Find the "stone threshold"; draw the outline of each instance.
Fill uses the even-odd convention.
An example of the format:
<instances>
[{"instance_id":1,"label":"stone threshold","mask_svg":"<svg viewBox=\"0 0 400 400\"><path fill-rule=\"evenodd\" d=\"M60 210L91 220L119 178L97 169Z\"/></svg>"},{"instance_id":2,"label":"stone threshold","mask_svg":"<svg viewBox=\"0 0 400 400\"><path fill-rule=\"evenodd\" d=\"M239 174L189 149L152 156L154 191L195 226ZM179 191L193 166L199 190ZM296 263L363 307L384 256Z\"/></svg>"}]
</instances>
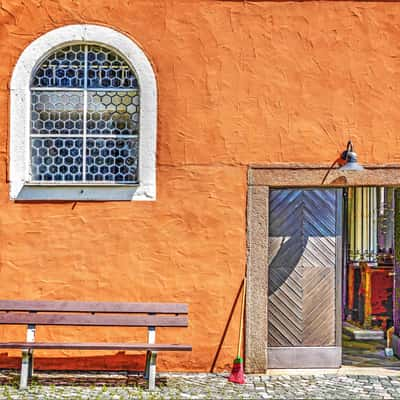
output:
<instances>
[{"instance_id":1,"label":"stone threshold","mask_svg":"<svg viewBox=\"0 0 400 400\"><path fill-rule=\"evenodd\" d=\"M336 369L335 368L331 369L272 369L267 371L266 375L271 376L293 376L297 375L299 376L322 375L329 375L344 376L348 375L369 376L396 376L400 377L400 368L390 367L391 368L379 367L363 367L347 366L343 366Z\"/></svg>"},{"instance_id":2,"label":"stone threshold","mask_svg":"<svg viewBox=\"0 0 400 400\"><path fill-rule=\"evenodd\" d=\"M354 339L357 340L384 340L384 332L381 330L362 329L347 322L343 322L343 332L349 335Z\"/></svg>"}]
</instances>

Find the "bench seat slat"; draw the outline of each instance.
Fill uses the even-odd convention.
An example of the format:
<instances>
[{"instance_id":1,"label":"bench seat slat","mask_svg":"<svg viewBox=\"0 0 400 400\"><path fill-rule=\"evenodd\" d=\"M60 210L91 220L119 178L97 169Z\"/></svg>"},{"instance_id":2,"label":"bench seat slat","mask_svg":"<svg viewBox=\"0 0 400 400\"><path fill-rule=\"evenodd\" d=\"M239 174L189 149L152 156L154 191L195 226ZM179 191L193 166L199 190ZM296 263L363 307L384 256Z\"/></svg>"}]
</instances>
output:
<instances>
[{"instance_id":1,"label":"bench seat slat","mask_svg":"<svg viewBox=\"0 0 400 400\"><path fill-rule=\"evenodd\" d=\"M81 326L114 326L119 327L123 326L140 327L150 326L167 327L188 327L188 319L186 315L182 316L169 316L147 315L129 315L83 314L42 314L32 313L8 312L6 313L0 313L0 324L23 325L29 324L40 325L58 325Z\"/></svg>"},{"instance_id":2,"label":"bench seat slat","mask_svg":"<svg viewBox=\"0 0 400 400\"><path fill-rule=\"evenodd\" d=\"M191 345L175 344L164 344L130 343L60 343L30 342L0 342L0 348L5 349L65 349L88 350L139 350L162 351L191 351L192 349Z\"/></svg>"},{"instance_id":3,"label":"bench seat slat","mask_svg":"<svg viewBox=\"0 0 400 400\"><path fill-rule=\"evenodd\" d=\"M110 313L151 313L174 314L188 314L188 305L183 303L153 303L107 302L88 302L66 301L49 301L41 300L37 301L17 300L0 300L0 311L27 311L50 312L87 312Z\"/></svg>"}]
</instances>

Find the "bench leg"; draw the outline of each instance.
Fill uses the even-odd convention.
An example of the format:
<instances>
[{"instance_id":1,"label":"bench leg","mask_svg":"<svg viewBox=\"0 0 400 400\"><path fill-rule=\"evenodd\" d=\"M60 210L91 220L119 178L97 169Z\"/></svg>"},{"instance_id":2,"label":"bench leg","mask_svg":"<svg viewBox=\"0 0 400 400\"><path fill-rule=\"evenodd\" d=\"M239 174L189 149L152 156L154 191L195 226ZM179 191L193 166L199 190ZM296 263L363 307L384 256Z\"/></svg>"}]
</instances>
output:
<instances>
[{"instance_id":1,"label":"bench leg","mask_svg":"<svg viewBox=\"0 0 400 400\"><path fill-rule=\"evenodd\" d=\"M25 389L28 385L28 379L32 377L33 371L33 349L23 349L22 352L21 377L20 375L20 389ZM27 329L26 342L35 342L35 325L31 324L28 324Z\"/></svg>"},{"instance_id":2,"label":"bench leg","mask_svg":"<svg viewBox=\"0 0 400 400\"><path fill-rule=\"evenodd\" d=\"M22 352L21 375L20 376L20 389L26 389L28 385L29 363L30 364L29 360L30 358L29 352L26 350Z\"/></svg>"},{"instance_id":3,"label":"bench leg","mask_svg":"<svg viewBox=\"0 0 400 400\"><path fill-rule=\"evenodd\" d=\"M158 352L154 351L153 352L149 352L148 371L148 389L151 391L155 390L156 372L156 363L157 353Z\"/></svg>"},{"instance_id":4,"label":"bench leg","mask_svg":"<svg viewBox=\"0 0 400 400\"><path fill-rule=\"evenodd\" d=\"M33 350L30 350L29 353L29 363L28 374L28 378L32 378L34 370L34 363L33 354Z\"/></svg>"},{"instance_id":5,"label":"bench leg","mask_svg":"<svg viewBox=\"0 0 400 400\"><path fill-rule=\"evenodd\" d=\"M144 378L147 379L149 378L149 373L150 357L150 353L152 352L148 351L147 350L146 355L145 367L144 374Z\"/></svg>"}]
</instances>

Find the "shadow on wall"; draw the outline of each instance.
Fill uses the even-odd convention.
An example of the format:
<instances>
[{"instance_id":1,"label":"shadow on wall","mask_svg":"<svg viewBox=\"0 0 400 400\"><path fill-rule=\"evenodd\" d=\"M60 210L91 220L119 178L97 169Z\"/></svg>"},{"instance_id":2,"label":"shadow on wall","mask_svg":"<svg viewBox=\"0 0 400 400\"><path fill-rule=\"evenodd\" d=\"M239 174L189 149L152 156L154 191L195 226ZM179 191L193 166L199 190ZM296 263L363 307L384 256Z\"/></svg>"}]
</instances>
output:
<instances>
[{"instance_id":1,"label":"shadow on wall","mask_svg":"<svg viewBox=\"0 0 400 400\"><path fill-rule=\"evenodd\" d=\"M215 354L212 363L210 370L211 373L213 373L215 369L221 350L225 341L226 336L231 323L232 318L235 311L237 309L238 303L239 298L243 289L244 284L244 280L242 280L235 297L229 314L222 334ZM227 367L231 368L232 366L230 365Z\"/></svg>"}]
</instances>

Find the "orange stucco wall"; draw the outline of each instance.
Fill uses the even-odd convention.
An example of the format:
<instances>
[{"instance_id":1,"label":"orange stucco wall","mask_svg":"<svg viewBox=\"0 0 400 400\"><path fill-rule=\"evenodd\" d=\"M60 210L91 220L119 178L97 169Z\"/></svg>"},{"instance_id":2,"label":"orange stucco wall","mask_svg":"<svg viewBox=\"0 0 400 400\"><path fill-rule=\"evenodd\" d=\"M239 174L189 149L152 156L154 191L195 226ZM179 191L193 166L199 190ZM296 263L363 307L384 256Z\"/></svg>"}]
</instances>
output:
<instances>
[{"instance_id":1,"label":"orange stucco wall","mask_svg":"<svg viewBox=\"0 0 400 400\"><path fill-rule=\"evenodd\" d=\"M333 161L351 136L362 163L400 162L400 4L387 2L317 1L303 2L144 0L140 1L80 0L4 0L0 7L0 254L1 298L137 301L177 301L190 303L190 329L160 332L159 340L193 343L192 354L160 354L161 369L203 371L210 369L245 269L246 257L245 211L246 207L246 176L248 163L295 162L319 163ZM157 75L159 94L157 185L157 202L49 203L14 203L9 200L7 178L9 131L9 83L13 67L23 49L37 37L54 28L73 23L92 23L110 26L128 35L142 47L152 62ZM38 328L38 338L55 340L130 340L145 336L144 330L118 329ZM236 310L218 358L217 368L228 368L234 356L237 339L238 314ZM23 328L0 327L0 337L8 340L23 339ZM43 353L43 357L60 356L68 353ZM81 352L72 355L86 357L94 354ZM7 358L1 358L1 365L7 365Z\"/></svg>"}]
</instances>

